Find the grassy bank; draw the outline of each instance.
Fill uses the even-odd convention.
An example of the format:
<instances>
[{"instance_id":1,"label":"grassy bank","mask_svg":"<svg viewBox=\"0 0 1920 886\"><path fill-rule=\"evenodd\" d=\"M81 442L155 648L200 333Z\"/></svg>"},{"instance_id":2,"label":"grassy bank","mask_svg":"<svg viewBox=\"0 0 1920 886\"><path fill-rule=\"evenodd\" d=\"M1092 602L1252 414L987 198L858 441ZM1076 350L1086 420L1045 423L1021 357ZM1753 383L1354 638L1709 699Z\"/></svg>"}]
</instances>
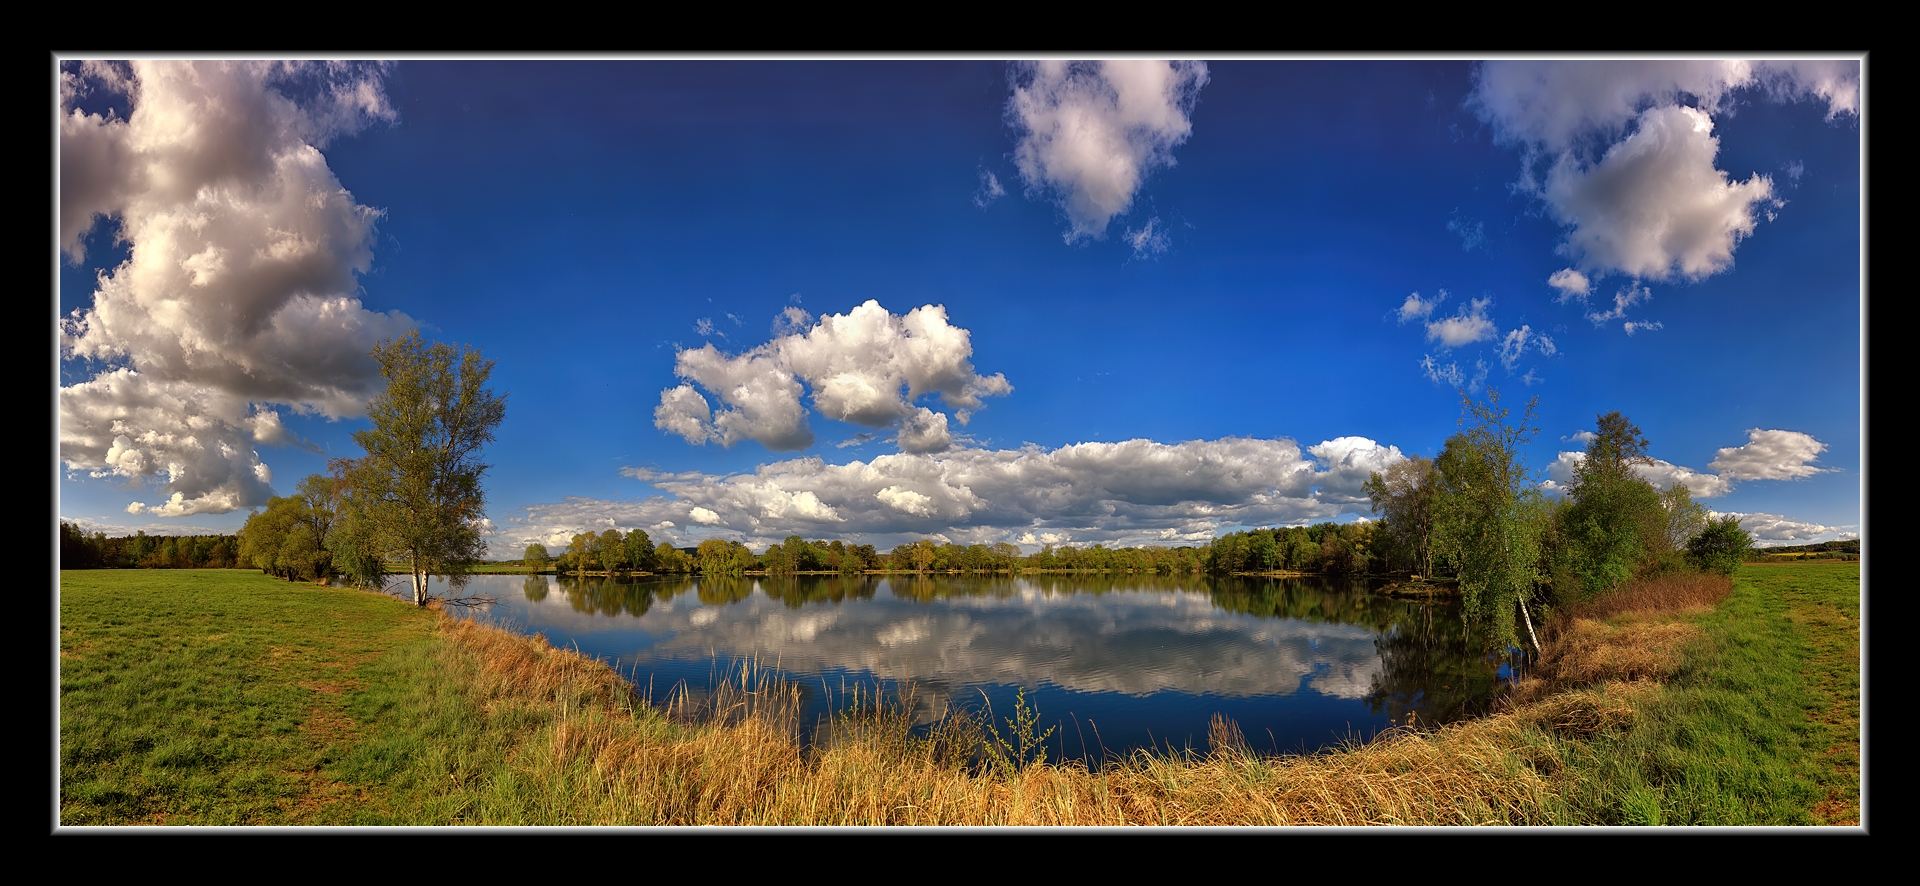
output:
<instances>
[{"instance_id":1,"label":"grassy bank","mask_svg":"<svg viewBox=\"0 0 1920 886\"><path fill-rule=\"evenodd\" d=\"M811 749L798 744L790 697L747 673L698 707L648 708L605 666L535 640L420 612L376 595L288 584L250 573L67 572L62 583L61 823L512 824L1795 824L1858 821L1858 567L1855 563L1748 566L1726 601L1708 609L1693 591L1564 621L1532 699L1500 715L1433 731L1402 730L1343 753L1277 758L1249 752L1229 723L1216 724L1211 749L1182 758L1141 754L1094 768L1026 760L962 717L917 736L904 717L872 705L840 722Z\"/></svg>"},{"instance_id":2,"label":"grassy bank","mask_svg":"<svg viewBox=\"0 0 1920 886\"><path fill-rule=\"evenodd\" d=\"M1659 682L1638 702L1630 727L1564 746L1570 824L1769 825L1860 824L1859 564L1826 562L1798 564L1748 564L1739 572L1730 595L1711 608L1681 599L1622 601L1563 622L1552 643L1563 659L1548 663L1562 681L1577 683L1628 676Z\"/></svg>"}]
</instances>

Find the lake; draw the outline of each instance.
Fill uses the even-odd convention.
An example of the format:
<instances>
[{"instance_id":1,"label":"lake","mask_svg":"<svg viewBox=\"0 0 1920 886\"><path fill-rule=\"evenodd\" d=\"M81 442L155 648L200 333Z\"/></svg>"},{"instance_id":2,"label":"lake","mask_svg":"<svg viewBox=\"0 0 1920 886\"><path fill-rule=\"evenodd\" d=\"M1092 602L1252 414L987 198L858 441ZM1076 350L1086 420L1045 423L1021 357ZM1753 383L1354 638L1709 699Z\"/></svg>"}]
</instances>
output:
<instances>
[{"instance_id":1,"label":"lake","mask_svg":"<svg viewBox=\"0 0 1920 886\"><path fill-rule=\"evenodd\" d=\"M894 693L910 685L915 719L928 724L953 707L1011 716L1019 692L1057 732L1048 743L1052 755L1096 759L1145 747L1205 750L1213 715L1230 717L1257 751L1312 751L1370 737L1412 715L1427 725L1483 714L1505 681L1504 658L1484 654L1464 629L1457 602L1389 597L1368 579L1105 575L683 577L618 579L537 576L475 576L466 592L496 601L463 612L607 661L657 701L682 684L697 696L746 661L775 670L802 688L806 724L828 714L853 691Z\"/></svg>"}]
</instances>

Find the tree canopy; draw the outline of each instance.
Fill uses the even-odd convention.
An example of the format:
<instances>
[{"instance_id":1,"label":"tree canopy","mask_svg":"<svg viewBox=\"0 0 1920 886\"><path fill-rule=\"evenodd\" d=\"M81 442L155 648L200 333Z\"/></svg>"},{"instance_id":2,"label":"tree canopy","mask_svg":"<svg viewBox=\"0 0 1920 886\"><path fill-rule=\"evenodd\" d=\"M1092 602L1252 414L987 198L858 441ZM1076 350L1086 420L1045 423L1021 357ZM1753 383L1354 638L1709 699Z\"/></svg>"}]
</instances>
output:
<instances>
[{"instance_id":1,"label":"tree canopy","mask_svg":"<svg viewBox=\"0 0 1920 886\"><path fill-rule=\"evenodd\" d=\"M1575 470L1561 524L1571 578L1578 584L1575 596L1587 596L1612 590L1635 574L1656 532L1664 535L1664 509L1659 492L1636 472L1636 467L1654 464L1641 430L1617 410L1597 417L1596 430Z\"/></svg>"},{"instance_id":2,"label":"tree canopy","mask_svg":"<svg viewBox=\"0 0 1920 886\"><path fill-rule=\"evenodd\" d=\"M1465 431L1450 438L1436 464L1439 483L1435 498L1435 545L1441 555L1455 564L1468 616L1485 624L1492 642L1517 646L1516 608L1533 634L1528 601L1539 587L1542 538L1550 520L1546 503L1526 466L1520 450L1539 432L1533 421L1536 401L1530 401L1518 421L1511 421L1497 391L1490 389L1484 403L1463 398Z\"/></svg>"},{"instance_id":3,"label":"tree canopy","mask_svg":"<svg viewBox=\"0 0 1920 886\"><path fill-rule=\"evenodd\" d=\"M494 365L473 349L423 341L417 331L378 344L373 351L388 385L367 407L373 427L353 435L367 454L346 467L351 492L344 498L350 513L347 523L363 551L408 562L415 605L427 605L430 575L444 575L455 589L463 585L469 568L486 553L480 530L485 508L483 447L492 441L505 413L505 398L486 387Z\"/></svg>"},{"instance_id":4,"label":"tree canopy","mask_svg":"<svg viewBox=\"0 0 1920 886\"><path fill-rule=\"evenodd\" d=\"M1384 533L1389 544L1410 559L1419 574L1430 579L1433 575L1431 546L1433 523L1433 499L1436 480L1434 462L1422 456L1415 455L1390 465L1386 471L1372 473L1365 487L1372 504L1372 510L1384 517Z\"/></svg>"}]
</instances>

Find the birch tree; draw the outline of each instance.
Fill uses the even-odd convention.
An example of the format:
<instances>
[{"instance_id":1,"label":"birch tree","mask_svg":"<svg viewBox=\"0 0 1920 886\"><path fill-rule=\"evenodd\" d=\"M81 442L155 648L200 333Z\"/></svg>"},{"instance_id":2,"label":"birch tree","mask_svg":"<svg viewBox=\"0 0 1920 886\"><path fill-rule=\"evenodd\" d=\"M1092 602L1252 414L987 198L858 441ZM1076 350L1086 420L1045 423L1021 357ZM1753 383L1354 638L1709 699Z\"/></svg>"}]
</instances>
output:
<instances>
[{"instance_id":1,"label":"birch tree","mask_svg":"<svg viewBox=\"0 0 1920 886\"><path fill-rule=\"evenodd\" d=\"M373 351L388 385L367 406L373 427L353 435L367 454L351 465L349 505L359 511L352 522L363 535L366 547L383 558L403 560L408 566L415 605L428 604L431 575L442 575L454 590L464 585L470 566L485 555L486 545L479 532L485 508L483 447L492 441L505 412L505 398L486 387L494 365L472 348L424 342L418 332L382 342Z\"/></svg>"},{"instance_id":2,"label":"birch tree","mask_svg":"<svg viewBox=\"0 0 1920 886\"><path fill-rule=\"evenodd\" d=\"M1521 450L1539 431L1534 425L1535 401L1530 401L1518 422L1509 422L1509 411L1501 406L1498 391L1489 390L1485 403L1464 399L1466 430L1450 438L1436 464L1438 483L1435 498L1434 540L1437 554L1456 565L1467 615L1482 625L1496 644L1518 645L1515 612L1524 620L1529 640L1538 651L1528 602L1541 583L1538 565L1547 514L1544 499L1526 467Z\"/></svg>"}]
</instances>

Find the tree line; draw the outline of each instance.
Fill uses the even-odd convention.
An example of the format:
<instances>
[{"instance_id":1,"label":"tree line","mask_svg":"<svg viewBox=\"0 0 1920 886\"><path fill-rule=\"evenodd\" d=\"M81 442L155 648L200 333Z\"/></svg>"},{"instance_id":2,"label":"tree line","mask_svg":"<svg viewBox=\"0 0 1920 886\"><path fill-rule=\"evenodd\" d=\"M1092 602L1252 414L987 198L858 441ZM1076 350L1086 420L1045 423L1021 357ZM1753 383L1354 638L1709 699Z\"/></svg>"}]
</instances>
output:
<instances>
[{"instance_id":1,"label":"tree line","mask_svg":"<svg viewBox=\"0 0 1920 886\"><path fill-rule=\"evenodd\" d=\"M1860 555L1860 540L1856 538L1799 545L1768 547L1760 551L1764 556L1787 555L1796 559L1858 559Z\"/></svg>"},{"instance_id":2,"label":"tree line","mask_svg":"<svg viewBox=\"0 0 1920 886\"><path fill-rule=\"evenodd\" d=\"M237 535L205 535L149 536L142 530L130 536L109 537L99 530L89 535L73 524L60 521L60 569L125 568L231 568L242 564L238 560L239 540Z\"/></svg>"},{"instance_id":3,"label":"tree line","mask_svg":"<svg viewBox=\"0 0 1920 886\"><path fill-rule=\"evenodd\" d=\"M757 554L740 541L708 538L690 552L663 542L655 547L645 530L575 534L565 551L554 555L543 543L528 544L522 564L540 569L551 568L561 572L617 574L621 572L790 575L805 573L861 574L865 572L1003 574L1036 571L1082 571L1171 574L1201 571L1207 557L1204 548L1108 548L1099 543L1085 548L1048 545L1028 556L1011 543L959 545L925 539L904 543L885 553L874 546L842 540L809 540L793 535Z\"/></svg>"},{"instance_id":4,"label":"tree line","mask_svg":"<svg viewBox=\"0 0 1920 886\"><path fill-rule=\"evenodd\" d=\"M999 574L1077 572L1155 575L1279 571L1365 573L1390 566L1373 551L1373 525L1324 523L1308 526L1258 529L1221 536L1205 546L1107 547L1103 542L1085 546L1047 544L1029 555L1011 543L961 545L925 539L903 543L888 551L843 540L809 540L793 535L757 554L738 540L708 539L691 551L653 542L644 529L575 534L565 550L556 554L540 543L527 545L522 565L561 572L618 574L624 572L789 575L803 573L890 573Z\"/></svg>"}]
</instances>

